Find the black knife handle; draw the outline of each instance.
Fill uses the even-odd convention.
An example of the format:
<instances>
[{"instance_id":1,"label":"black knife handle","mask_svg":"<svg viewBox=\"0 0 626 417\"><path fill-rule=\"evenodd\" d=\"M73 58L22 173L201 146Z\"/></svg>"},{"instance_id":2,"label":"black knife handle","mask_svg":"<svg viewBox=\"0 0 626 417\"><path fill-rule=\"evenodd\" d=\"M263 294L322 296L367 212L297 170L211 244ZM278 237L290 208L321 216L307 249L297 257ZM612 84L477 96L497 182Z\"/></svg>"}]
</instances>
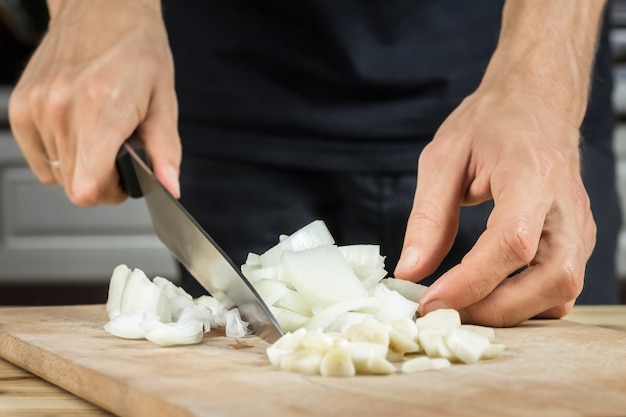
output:
<instances>
[{"instance_id":1,"label":"black knife handle","mask_svg":"<svg viewBox=\"0 0 626 417\"><path fill-rule=\"evenodd\" d=\"M132 198L139 198L144 196L137 178L136 172L133 164L132 157L128 149L129 146L149 167L150 165L148 155L142 142L134 133L121 147L116 158L116 166L119 177L122 190Z\"/></svg>"}]
</instances>

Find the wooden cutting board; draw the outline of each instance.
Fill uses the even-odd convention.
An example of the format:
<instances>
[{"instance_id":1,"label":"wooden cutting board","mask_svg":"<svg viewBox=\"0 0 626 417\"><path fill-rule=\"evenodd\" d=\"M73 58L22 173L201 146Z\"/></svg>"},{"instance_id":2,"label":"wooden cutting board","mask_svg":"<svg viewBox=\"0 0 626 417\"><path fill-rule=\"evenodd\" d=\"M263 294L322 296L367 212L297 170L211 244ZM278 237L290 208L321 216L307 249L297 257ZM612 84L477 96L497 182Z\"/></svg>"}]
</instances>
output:
<instances>
[{"instance_id":1,"label":"wooden cutting board","mask_svg":"<svg viewBox=\"0 0 626 417\"><path fill-rule=\"evenodd\" d=\"M497 330L497 341L509 346L501 358L472 365L457 365L445 370L386 376L359 376L352 378L328 378L291 373L272 368L265 356L266 343L253 335L235 341L213 329L199 345L163 348L146 341L123 340L109 335L101 326L108 320L103 305L88 306L0 308L0 356L120 416L137 417L222 416L304 416L334 415L367 417L377 416L626 416L626 333L578 324L563 320L529 321L516 328Z\"/></svg>"}]
</instances>

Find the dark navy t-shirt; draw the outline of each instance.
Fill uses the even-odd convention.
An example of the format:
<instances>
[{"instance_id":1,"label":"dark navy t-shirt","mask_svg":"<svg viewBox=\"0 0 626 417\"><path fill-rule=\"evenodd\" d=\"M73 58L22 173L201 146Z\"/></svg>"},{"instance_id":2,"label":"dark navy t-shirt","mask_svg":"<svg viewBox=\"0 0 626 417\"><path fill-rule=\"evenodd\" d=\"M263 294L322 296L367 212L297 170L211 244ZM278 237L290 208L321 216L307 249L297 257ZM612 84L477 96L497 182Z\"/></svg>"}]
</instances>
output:
<instances>
[{"instance_id":1,"label":"dark navy t-shirt","mask_svg":"<svg viewBox=\"0 0 626 417\"><path fill-rule=\"evenodd\" d=\"M419 153L451 111L476 88L497 42L503 5L501 0L190 0L164 0L163 10L176 65L176 84L180 109L180 129L185 153L293 166L312 167L333 170L364 170L387 171L415 169ZM610 123L610 67L596 71L593 101L596 107L597 130Z\"/></svg>"}]
</instances>

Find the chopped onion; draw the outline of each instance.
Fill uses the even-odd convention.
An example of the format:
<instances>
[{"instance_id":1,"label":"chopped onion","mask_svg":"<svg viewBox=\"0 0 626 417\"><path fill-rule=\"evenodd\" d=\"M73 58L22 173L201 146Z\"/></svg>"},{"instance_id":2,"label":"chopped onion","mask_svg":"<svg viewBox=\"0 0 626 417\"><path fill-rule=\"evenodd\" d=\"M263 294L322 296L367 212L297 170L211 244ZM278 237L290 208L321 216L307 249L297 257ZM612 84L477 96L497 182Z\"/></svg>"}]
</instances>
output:
<instances>
[{"instance_id":1,"label":"chopped onion","mask_svg":"<svg viewBox=\"0 0 626 417\"><path fill-rule=\"evenodd\" d=\"M294 331L302 327L309 321L309 317L306 316L293 311L277 307L270 307L270 310L280 325L282 330L286 332Z\"/></svg>"},{"instance_id":2,"label":"chopped onion","mask_svg":"<svg viewBox=\"0 0 626 417\"><path fill-rule=\"evenodd\" d=\"M248 331L247 332L248 323L241 320L240 314L238 308L230 309L226 314L226 327L225 332L226 336L231 337L242 337L246 335Z\"/></svg>"},{"instance_id":3,"label":"chopped onion","mask_svg":"<svg viewBox=\"0 0 626 417\"><path fill-rule=\"evenodd\" d=\"M418 304L423 294L428 288L427 286L400 279L392 278L386 278L381 281L389 288L396 291L406 298Z\"/></svg>"},{"instance_id":4,"label":"chopped onion","mask_svg":"<svg viewBox=\"0 0 626 417\"><path fill-rule=\"evenodd\" d=\"M116 267L113 272L110 281L108 292L108 296L106 305L106 309L110 318L121 313L121 303L123 292L131 272L131 270L125 265L123 264Z\"/></svg>"},{"instance_id":5,"label":"chopped onion","mask_svg":"<svg viewBox=\"0 0 626 417\"><path fill-rule=\"evenodd\" d=\"M327 245L314 248L304 251L285 251L281 259L284 269L297 291L312 302L323 306L327 306L349 300L366 297L367 293L339 250L336 246Z\"/></svg>"},{"instance_id":6,"label":"chopped onion","mask_svg":"<svg viewBox=\"0 0 626 417\"><path fill-rule=\"evenodd\" d=\"M331 245L334 244L334 240L323 221L317 220L297 231L290 236L284 236L279 239L279 244L271 248L260 256L261 266L266 267L280 264L283 252L288 251L301 251L307 249L312 249L321 246Z\"/></svg>"},{"instance_id":7,"label":"chopped onion","mask_svg":"<svg viewBox=\"0 0 626 417\"><path fill-rule=\"evenodd\" d=\"M114 270L111 277L106 308L110 319L104 326L105 330L118 337L130 339L146 339L162 346L167 346L200 343L205 332L209 332L212 326L226 326L226 335L234 337L244 337L247 333L247 323L242 320L237 309L228 310L214 297L204 296L195 301L188 293L165 278L157 277L150 281L140 269L131 270L125 265L119 265Z\"/></svg>"},{"instance_id":8,"label":"chopped onion","mask_svg":"<svg viewBox=\"0 0 626 417\"><path fill-rule=\"evenodd\" d=\"M377 308L380 304L380 300L373 297L367 297L365 298L349 300L337 303L329 306L320 311L309 319L305 326L309 330L324 330L335 320L341 315L350 311L357 311L372 308Z\"/></svg>"},{"instance_id":9,"label":"chopped onion","mask_svg":"<svg viewBox=\"0 0 626 417\"><path fill-rule=\"evenodd\" d=\"M146 312L158 316L161 321L166 322L171 322L171 305L165 295L160 288L151 282L141 270L136 268L131 273L126 283L122 296L120 309L123 314L130 315L135 313Z\"/></svg>"},{"instance_id":10,"label":"chopped onion","mask_svg":"<svg viewBox=\"0 0 626 417\"><path fill-rule=\"evenodd\" d=\"M346 345L336 345L327 350L322 358L319 371L322 376L343 376L341 377L353 376L357 373L349 350Z\"/></svg>"},{"instance_id":11,"label":"chopped onion","mask_svg":"<svg viewBox=\"0 0 626 417\"><path fill-rule=\"evenodd\" d=\"M370 294L381 301L380 306L376 314L376 318L381 321L388 323L404 318L412 318L415 314L419 306L418 303L409 300L396 291L390 289L385 285L381 283L376 285Z\"/></svg>"},{"instance_id":12,"label":"chopped onion","mask_svg":"<svg viewBox=\"0 0 626 417\"><path fill-rule=\"evenodd\" d=\"M104 325L105 330L115 336L128 339L141 339L145 338L146 330L141 326L141 322L146 319L147 313L135 313L131 315L126 315L120 313L110 319L111 320ZM154 319L158 319L155 315Z\"/></svg>"},{"instance_id":13,"label":"chopped onion","mask_svg":"<svg viewBox=\"0 0 626 417\"><path fill-rule=\"evenodd\" d=\"M169 346L199 343L202 339L204 333L202 321L193 320L189 320L172 323L164 323L158 320L154 320L149 322L143 322L147 329L145 336L146 339L161 346Z\"/></svg>"},{"instance_id":14,"label":"chopped onion","mask_svg":"<svg viewBox=\"0 0 626 417\"><path fill-rule=\"evenodd\" d=\"M277 244L261 255L250 254L241 269L267 304L286 334L267 350L268 357L273 365L292 371L329 376L347 376L356 374L389 374L398 370L390 360L401 362L400 369L407 372L449 367L452 362L472 363L477 360L497 357L505 346L493 344L495 334L493 329L477 326L461 327L459 312L452 310L437 310L415 320L420 299L427 286L388 277L379 245L361 245L335 246L332 236L322 221L315 221L289 236L281 235ZM407 354L419 357L405 360Z\"/></svg>"}]
</instances>

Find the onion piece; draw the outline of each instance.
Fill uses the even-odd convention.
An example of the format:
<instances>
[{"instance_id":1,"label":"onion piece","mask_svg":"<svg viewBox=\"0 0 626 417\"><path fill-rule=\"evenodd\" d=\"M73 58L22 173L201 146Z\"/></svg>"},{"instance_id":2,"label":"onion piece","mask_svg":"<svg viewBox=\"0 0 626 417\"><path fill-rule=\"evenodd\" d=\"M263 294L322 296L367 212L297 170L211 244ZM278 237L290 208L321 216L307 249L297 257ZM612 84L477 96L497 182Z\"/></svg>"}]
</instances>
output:
<instances>
[{"instance_id":1,"label":"onion piece","mask_svg":"<svg viewBox=\"0 0 626 417\"><path fill-rule=\"evenodd\" d=\"M112 318L103 326L106 331L115 336L127 339L141 339L145 338L146 330L141 325L141 323L149 313L140 312L129 315L121 314L121 313ZM159 319L155 316L152 316L156 319Z\"/></svg>"},{"instance_id":2,"label":"onion piece","mask_svg":"<svg viewBox=\"0 0 626 417\"><path fill-rule=\"evenodd\" d=\"M409 300L396 291L389 289L385 284L377 284L371 291L371 296L378 298L381 302L380 306L375 316L380 322L389 323L404 318L413 318L419 306L416 302Z\"/></svg>"},{"instance_id":3,"label":"onion piece","mask_svg":"<svg viewBox=\"0 0 626 417\"><path fill-rule=\"evenodd\" d=\"M351 326L345 330L344 334L350 342L364 342L378 344L382 345L386 347L389 346L390 340L390 336L388 331L381 323L374 319L365 319L362 323Z\"/></svg>"},{"instance_id":4,"label":"onion piece","mask_svg":"<svg viewBox=\"0 0 626 417\"><path fill-rule=\"evenodd\" d=\"M349 342L347 345L357 373L362 374L386 374L395 372L395 367L386 360L388 350L387 346L378 343L362 342L358 341L356 342ZM390 369L387 364L391 365Z\"/></svg>"},{"instance_id":5,"label":"onion piece","mask_svg":"<svg viewBox=\"0 0 626 417\"><path fill-rule=\"evenodd\" d=\"M324 355L320 363L320 372L322 376L350 377L356 375L356 370L351 357L350 352L345 345L338 345L329 349Z\"/></svg>"},{"instance_id":6,"label":"onion piece","mask_svg":"<svg viewBox=\"0 0 626 417\"><path fill-rule=\"evenodd\" d=\"M435 310L422 317L416 319L416 326L420 329L426 328L435 329L446 329L459 328L461 325L461 320L458 311L451 309L438 309L440 310Z\"/></svg>"},{"instance_id":7,"label":"onion piece","mask_svg":"<svg viewBox=\"0 0 626 417\"><path fill-rule=\"evenodd\" d=\"M104 326L105 330L117 337L137 339L144 338L162 346L166 346L197 343L201 341L204 333L209 332L212 326L226 326L226 335L234 337L241 337L247 334L247 323L240 318L238 310L226 311L223 305L214 297L204 296L195 301L186 291L165 278L156 277L151 282L140 269L130 270L126 265L120 265L114 269L109 286L109 297L107 301L107 309L110 320Z\"/></svg>"},{"instance_id":8,"label":"onion piece","mask_svg":"<svg viewBox=\"0 0 626 417\"><path fill-rule=\"evenodd\" d=\"M280 325L282 330L286 332L291 332L303 327L311 319L308 317L292 311L281 308L269 306L270 310Z\"/></svg>"},{"instance_id":9,"label":"onion piece","mask_svg":"<svg viewBox=\"0 0 626 417\"><path fill-rule=\"evenodd\" d=\"M306 329L301 328L294 332L287 332L265 350L271 363L276 366L280 366L280 362L283 356L293 352L300 347L302 338L307 334Z\"/></svg>"},{"instance_id":10,"label":"onion piece","mask_svg":"<svg viewBox=\"0 0 626 417\"><path fill-rule=\"evenodd\" d=\"M455 356L466 364L477 363L488 348L490 344L489 340L479 334L466 330L458 328L459 329L453 329L446 335L445 339L446 343L450 350Z\"/></svg>"},{"instance_id":11,"label":"onion piece","mask_svg":"<svg viewBox=\"0 0 626 417\"><path fill-rule=\"evenodd\" d=\"M365 298L349 300L337 303L329 306L320 311L309 319L305 326L309 331L314 330L324 330L335 320L341 315L350 311L358 311L380 307L380 300L373 297L367 297Z\"/></svg>"},{"instance_id":12,"label":"onion piece","mask_svg":"<svg viewBox=\"0 0 626 417\"><path fill-rule=\"evenodd\" d=\"M195 304L194 306L186 308L182 311L176 323L181 323L189 321L195 321L200 322L203 326L205 333L209 332L211 328L211 324L213 317L210 309L203 305L199 304Z\"/></svg>"},{"instance_id":13,"label":"onion piece","mask_svg":"<svg viewBox=\"0 0 626 417\"><path fill-rule=\"evenodd\" d=\"M353 325L362 323L366 319L373 318L373 313L365 313L359 312L349 311L340 315L327 326L325 330L331 332L336 332L343 333L349 327Z\"/></svg>"},{"instance_id":14,"label":"onion piece","mask_svg":"<svg viewBox=\"0 0 626 417\"><path fill-rule=\"evenodd\" d=\"M152 281L153 284L160 288L169 301L171 306L171 315L172 321L176 321L185 309L193 308L197 305L193 300L192 296L183 289L177 286L172 282L162 277L157 276Z\"/></svg>"},{"instance_id":15,"label":"onion piece","mask_svg":"<svg viewBox=\"0 0 626 417\"><path fill-rule=\"evenodd\" d=\"M290 236L282 238L278 244L268 250L260 256L261 266L266 267L280 264L283 252L288 251L298 251L315 248L321 246L330 245L334 245L334 240L324 222L320 220L316 220L295 232Z\"/></svg>"},{"instance_id":16,"label":"onion piece","mask_svg":"<svg viewBox=\"0 0 626 417\"><path fill-rule=\"evenodd\" d=\"M199 343L203 337L204 331L202 322L195 320L189 320L172 323L164 323L156 319L151 321L143 321L142 326L146 327L146 331L145 338L148 340L161 346L169 346L193 344Z\"/></svg>"},{"instance_id":17,"label":"onion piece","mask_svg":"<svg viewBox=\"0 0 626 417\"><path fill-rule=\"evenodd\" d=\"M121 313L121 303L124 290L131 272L131 270L126 265L122 264L116 267L113 272L109 284L107 301L106 305L106 309L111 319Z\"/></svg>"},{"instance_id":18,"label":"onion piece","mask_svg":"<svg viewBox=\"0 0 626 417\"><path fill-rule=\"evenodd\" d=\"M305 349L303 348L287 354L282 357L280 361L280 367L286 370L308 374L315 375L320 373L320 366L324 353L316 349Z\"/></svg>"},{"instance_id":19,"label":"onion piece","mask_svg":"<svg viewBox=\"0 0 626 417\"><path fill-rule=\"evenodd\" d=\"M409 353L414 353L420 351L420 345L413 340L394 328L390 326L389 329L389 349L394 352L402 354Z\"/></svg>"},{"instance_id":20,"label":"onion piece","mask_svg":"<svg viewBox=\"0 0 626 417\"><path fill-rule=\"evenodd\" d=\"M349 245L338 247L342 254L353 271L361 281L364 287L368 289L372 287L388 275L384 263L385 257L380 255L380 245Z\"/></svg>"},{"instance_id":21,"label":"onion piece","mask_svg":"<svg viewBox=\"0 0 626 417\"><path fill-rule=\"evenodd\" d=\"M306 332L303 336L300 341L300 345L304 348L308 348L315 349L325 352L334 346L336 341L340 340L330 334L319 331L314 331L310 332Z\"/></svg>"},{"instance_id":22,"label":"onion piece","mask_svg":"<svg viewBox=\"0 0 626 417\"><path fill-rule=\"evenodd\" d=\"M350 300L367 297L367 293L337 247L326 245L303 251L285 251L281 259L285 271L297 291L313 303L323 306L327 306Z\"/></svg>"},{"instance_id":23,"label":"onion piece","mask_svg":"<svg viewBox=\"0 0 626 417\"><path fill-rule=\"evenodd\" d=\"M245 336L248 332L248 323L242 320L238 308L230 309L226 314L226 325L225 332L226 336L231 337L241 337Z\"/></svg>"},{"instance_id":24,"label":"onion piece","mask_svg":"<svg viewBox=\"0 0 626 417\"><path fill-rule=\"evenodd\" d=\"M434 369L443 369L448 368L452 365L447 359L439 358L432 358L421 356L405 361L401 368L402 372L408 373L415 372L424 371Z\"/></svg>"},{"instance_id":25,"label":"onion piece","mask_svg":"<svg viewBox=\"0 0 626 417\"><path fill-rule=\"evenodd\" d=\"M225 316L227 310L218 300L211 296L203 295L196 299L196 303L204 306L210 310L211 314L211 320L210 324L214 327L222 327L226 325L226 320Z\"/></svg>"},{"instance_id":26,"label":"onion piece","mask_svg":"<svg viewBox=\"0 0 626 417\"><path fill-rule=\"evenodd\" d=\"M499 357L505 349L505 345L503 344L499 344L491 343L484 352L482 356L481 355L481 359L493 359Z\"/></svg>"},{"instance_id":27,"label":"onion piece","mask_svg":"<svg viewBox=\"0 0 626 417\"><path fill-rule=\"evenodd\" d=\"M293 311L299 314L310 317L312 314L312 305L310 301L305 297L301 294L296 291L289 289L288 288L284 295L274 304L278 307Z\"/></svg>"},{"instance_id":28,"label":"onion piece","mask_svg":"<svg viewBox=\"0 0 626 417\"><path fill-rule=\"evenodd\" d=\"M255 283L254 287L259 295L263 300L267 306L272 306L286 294L289 290L285 285L279 282L269 279L263 279Z\"/></svg>"},{"instance_id":29,"label":"onion piece","mask_svg":"<svg viewBox=\"0 0 626 417\"><path fill-rule=\"evenodd\" d=\"M367 373L379 375L386 375L394 373L397 371L395 366L387 359L384 357L374 356L370 356L367 361L365 369L363 373Z\"/></svg>"},{"instance_id":30,"label":"onion piece","mask_svg":"<svg viewBox=\"0 0 626 417\"><path fill-rule=\"evenodd\" d=\"M476 333L486 338L491 342L494 342L495 338L495 329L490 327L476 325L468 324L462 324L459 328L466 330Z\"/></svg>"},{"instance_id":31,"label":"onion piece","mask_svg":"<svg viewBox=\"0 0 626 417\"><path fill-rule=\"evenodd\" d=\"M421 298L423 294L428 288L427 286L420 284L414 283L410 281L394 278L384 278L381 282L391 289L396 291L406 298L419 304Z\"/></svg>"},{"instance_id":32,"label":"onion piece","mask_svg":"<svg viewBox=\"0 0 626 417\"><path fill-rule=\"evenodd\" d=\"M419 330L419 343L425 352L429 357L440 357L439 345L440 347L439 339L444 338L450 329L432 328L423 328Z\"/></svg>"},{"instance_id":33,"label":"onion piece","mask_svg":"<svg viewBox=\"0 0 626 417\"><path fill-rule=\"evenodd\" d=\"M160 288L153 284L140 269L135 268L132 272L125 286L121 301L120 309L123 314L130 315L140 312L144 312L158 316L160 320L166 323L171 321L171 307L167 298Z\"/></svg>"}]
</instances>

